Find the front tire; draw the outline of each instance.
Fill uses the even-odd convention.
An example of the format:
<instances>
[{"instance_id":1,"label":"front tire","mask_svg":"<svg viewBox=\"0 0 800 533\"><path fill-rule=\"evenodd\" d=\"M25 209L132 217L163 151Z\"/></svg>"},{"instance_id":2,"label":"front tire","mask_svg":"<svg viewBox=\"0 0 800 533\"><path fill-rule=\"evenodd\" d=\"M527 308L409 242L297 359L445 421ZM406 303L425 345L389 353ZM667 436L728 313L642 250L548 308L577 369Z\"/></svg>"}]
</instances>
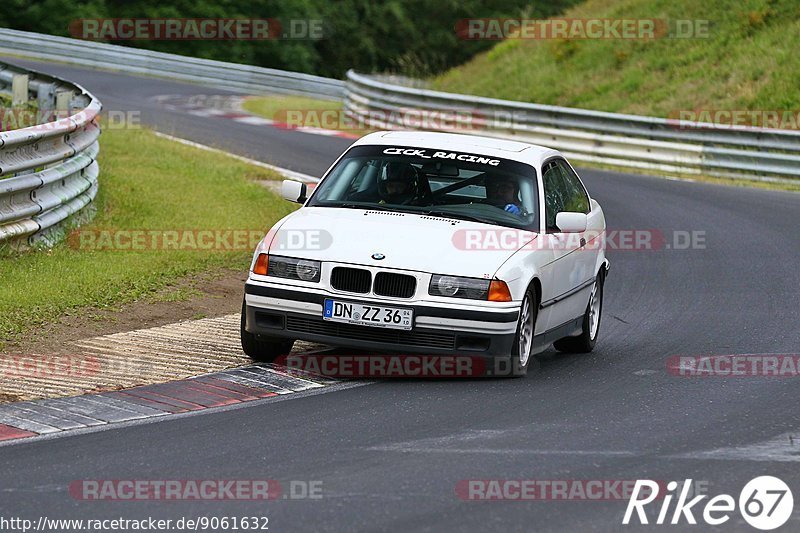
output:
<instances>
[{"instance_id":1,"label":"front tire","mask_svg":"<svg viewBox=\"0 0 800 533\"><path fill-rule=\"evenodd\" d=\"M538 301L534 292L529 288L526 292L520 310L520 315L515 340L512 347L512 351L510 359L511 367L511 377L521 377L526 375L530 367L538 365L538 361L531 363L536 358L532 355L536 321L538 313Z\"/></svg>"},{"instance_id":2,"label":"front tire","mask_svg":"<svg viewBox=\"0 0 800 533\"><path fill-rule=\"evenodd\" d=\"M604 278L604 272L602 269L596 279L592 287L588 304L583 318L582 331L580 335L573 337L567 337L554 342L554 348L559 351L567 353L588 353L592 351L596 343L598 335L602 311Z\"/></svg>"},{"instance_id":3,"label":"front tire","mask_svg":"<svg viewBox=\"0 0 800 533\"><path fill-rule=\"evenodd\" d=\"M294 340L271 338L261 336L257 336L245 330L246 320L246 305L243 300L240 327L241 346L245 354L255 361L269 363L273 362L278 358L289 354L294 344Z\"/></svg>"}]
</instances>

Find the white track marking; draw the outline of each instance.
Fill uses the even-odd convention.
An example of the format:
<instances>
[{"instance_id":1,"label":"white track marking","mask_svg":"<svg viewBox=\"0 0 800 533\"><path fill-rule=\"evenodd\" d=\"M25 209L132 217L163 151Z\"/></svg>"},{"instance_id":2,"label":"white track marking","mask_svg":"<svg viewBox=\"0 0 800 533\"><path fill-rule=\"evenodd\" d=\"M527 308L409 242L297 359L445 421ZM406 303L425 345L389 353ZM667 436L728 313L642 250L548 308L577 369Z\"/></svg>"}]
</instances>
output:
<instances>
[{"instance_id":1,"label":"white track marking","mask_svg":"<svg viewBox=\"0 0 800 533\"><path fill-rule=\"evenodd\" d=\"M215 148L185 139L155 131L156 136L176 142L202 150L219 154L224 155L243 162L280 173L287 178L304 182L310 182L315 183L319 181L319 178L259 161L249 158L241 156L219 149Z\"/></svg>"}]
</instances>

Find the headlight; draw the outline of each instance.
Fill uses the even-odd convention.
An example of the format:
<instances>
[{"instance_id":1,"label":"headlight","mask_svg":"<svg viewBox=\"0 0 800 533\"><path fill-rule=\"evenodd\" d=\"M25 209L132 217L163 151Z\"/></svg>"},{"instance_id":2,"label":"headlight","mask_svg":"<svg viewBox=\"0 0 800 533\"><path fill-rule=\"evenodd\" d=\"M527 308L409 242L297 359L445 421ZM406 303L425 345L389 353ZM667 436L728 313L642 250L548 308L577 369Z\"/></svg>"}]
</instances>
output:
<instances>
[{"instance_id":1,"label":"headlight","mask_svg":"<svg viewBox=\"0 0 800 533\"><path fill-rule=\"evenodd\" d=\"M433 275L429 287L429 295L469 299L486 300L489 292L490 280L486 279L458 277L443 275Z\"/></svg>"},{"instance_id":2,"label":"headlight","mask_svg":"<svg viewBox=\"0 0 800 533\"><path fill-rule=\"evenodd\" d=\"M267 271L270 276L313 282L320 282L321 262L317 261L276 256L269 255L269 258Z\"/></svg>"},{"instance_id":3,"label":"headlight","mask_svg":"<svg viewBox=\"0 0 800 533\"><path fill-rule=\"evenodd\" d=\"M316 261L306 260L302 260L297 263L295 269L298 276L301 280L308 281L319 281L320 271L320 263Z\"/></svg>"}]
</instances>

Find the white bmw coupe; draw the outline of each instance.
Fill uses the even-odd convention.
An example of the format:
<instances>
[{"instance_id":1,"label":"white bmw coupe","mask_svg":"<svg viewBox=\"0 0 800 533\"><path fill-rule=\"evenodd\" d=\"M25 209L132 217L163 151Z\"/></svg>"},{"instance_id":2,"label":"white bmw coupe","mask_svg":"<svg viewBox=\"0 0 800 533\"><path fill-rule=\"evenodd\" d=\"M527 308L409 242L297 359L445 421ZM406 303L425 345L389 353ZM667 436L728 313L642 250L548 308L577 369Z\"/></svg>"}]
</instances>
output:
<instances>
[{"instance_id":1,"label":"white bmw coupe","mask_svg":"<svg viewBox=\"0 0 800 533\"><path fill-rule=\"evenodd\" d=\"M525 375L533 355L553 345L562 352L590 352L596 344L600 323L604 285L609 266L604 247L605 221L601 206L590 196L574 169L558 151L526 143L468 135L414 132L376 132L359 139L341 155L310 194L306 184L288 180L282 183L282 196L303 206L278 222L257 247L251 265L242 307L241 338L244 352L257 361L271 361L289 353L296 339L387 354L462 355L513 362L511 375Z\"/></svg>"}]
</instances>

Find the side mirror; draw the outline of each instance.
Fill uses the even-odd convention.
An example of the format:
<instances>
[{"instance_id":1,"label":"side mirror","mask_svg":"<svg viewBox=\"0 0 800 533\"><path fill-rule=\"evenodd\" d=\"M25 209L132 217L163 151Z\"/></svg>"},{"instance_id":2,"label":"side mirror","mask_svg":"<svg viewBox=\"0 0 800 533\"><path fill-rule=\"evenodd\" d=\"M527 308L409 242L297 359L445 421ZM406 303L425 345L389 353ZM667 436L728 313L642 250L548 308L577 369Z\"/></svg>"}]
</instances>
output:
<instances>
[{"instance_id":1,"label":"side mirror","mask_svg":"<svg viewBox=\"0 0 800 533\"><path fill-rule=\"evenodd\" d=\"M299 203L304 203L307 197L307 185L304 183L292 180L283 180L281 188L281 196L288 201Z\"/></svg>"},{"instance_id":2,"label":"side mirror","mask_svg":"<svg viewBox=\"0 0 800 533\"><path fill-rule=\"evenodd\" d=\"M574 212L559 212L556 216L556 225L561 233L578 233L586 231L588 221L588 217L586 214Z\"/></svg>"}]
</instances>

